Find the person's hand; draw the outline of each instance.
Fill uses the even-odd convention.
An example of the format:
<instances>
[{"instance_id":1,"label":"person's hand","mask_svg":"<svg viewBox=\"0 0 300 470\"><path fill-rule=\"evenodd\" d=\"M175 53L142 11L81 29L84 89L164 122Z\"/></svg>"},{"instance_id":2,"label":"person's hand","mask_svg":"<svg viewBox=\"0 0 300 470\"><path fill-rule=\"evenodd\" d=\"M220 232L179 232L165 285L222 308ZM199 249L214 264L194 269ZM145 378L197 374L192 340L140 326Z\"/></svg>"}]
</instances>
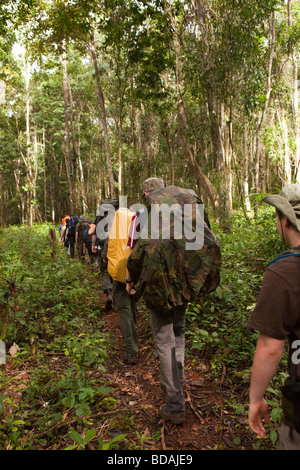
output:
<instances>
[{"instance_id":1,"label":"person's hand","mask_svg":"<svg viewBox=\"0 0 300 470\"><path fill-rule=\"evenodd\" d=\"M133 287L133 283L126 283L126 290L129 295L134 295L136 292L134 288Z\"/></svg>"},{"instance_id":2,"label":"person's hand","mask_svg":"<svg viewBox=\"0 0 300 470\"><path fill-rule=\"evenodd\" d=\"M265 399L262 400L254 402L250 401L249 410L249 425L253 432L261 437L265 437L266 433L265 427L264 427L262 419L263 419L265 424L270 424L269 408L267 403Z\"/></svg>"},{"instance_id":3,"label":"person's hand","mask_svg":"<svg viewBox=\"0 0 300 470\"><path fill-rule=\"evenodd\" d=\"M95 253L97 252L97 250L96 246L92 246L92 252Z\"/></svg>"}]
</instances>

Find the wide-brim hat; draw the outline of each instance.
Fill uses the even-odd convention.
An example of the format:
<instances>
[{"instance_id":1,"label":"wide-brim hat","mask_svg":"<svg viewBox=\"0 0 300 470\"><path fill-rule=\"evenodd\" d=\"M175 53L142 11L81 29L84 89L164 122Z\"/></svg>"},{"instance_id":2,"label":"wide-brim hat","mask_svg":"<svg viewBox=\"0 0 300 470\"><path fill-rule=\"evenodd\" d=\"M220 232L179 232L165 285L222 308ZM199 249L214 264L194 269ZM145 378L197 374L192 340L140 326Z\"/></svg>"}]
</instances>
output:
<instances>
[{"instance_id":1,"label":"wide-brim hat","mask_svg":"<svg viewBox=\"0 0 300 470\"><path fill-rule=\"evenodd\" d=\"M164 181L160 178L151 177L147 179L142 183L142 189L143 193L146 192L151 192L155 190L164 188Z\"/></svg>"},{"instance_id":2,"label":"wide-brim hat","mask_svg":"<svg viewBox=\"0 0 300 470\"><path fill-rule=\"evenodd\" d=\"M283 187L280 193L276 195L274 194L268 195L263 198L263 202L267 203L273 206L279 210L282 214L286 216L289 221L294 225L296 229L300 232L300 184L288 184Z\"/></svg>"}]
</instances>

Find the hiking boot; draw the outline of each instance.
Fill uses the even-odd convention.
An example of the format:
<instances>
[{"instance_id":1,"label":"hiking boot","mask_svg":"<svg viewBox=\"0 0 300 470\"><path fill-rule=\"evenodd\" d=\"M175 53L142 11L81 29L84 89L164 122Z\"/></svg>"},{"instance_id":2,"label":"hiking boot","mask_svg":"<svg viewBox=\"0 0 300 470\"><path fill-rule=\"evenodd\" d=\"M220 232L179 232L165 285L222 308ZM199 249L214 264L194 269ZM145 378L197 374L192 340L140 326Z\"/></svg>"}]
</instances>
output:
<instances>
[{"instance_id":1,"label":"hiking boot","mask_svg":"<svg viewBox=\"0 0 300 470\"><path fill-rule=\"evenodd\" d=\"M136 364L138 361L138 355L136 354L132 354L126 353L125 358L125 363L132 364Z\"/></svg>"},{"instance_id":2,"label":"hiking boot","mask_svg":"<svg viewBox=\"0 0 300 470\"><path fill-rule=\"evenodd\" d=\"M183 412L178 412L176 413L169 411L167 405L162 405L160 408L159 412L159 416L164 419L166 420L170 420L172 423L177 424L183 423L185 420L185 413Z\"/></svg>"}]
</instances>

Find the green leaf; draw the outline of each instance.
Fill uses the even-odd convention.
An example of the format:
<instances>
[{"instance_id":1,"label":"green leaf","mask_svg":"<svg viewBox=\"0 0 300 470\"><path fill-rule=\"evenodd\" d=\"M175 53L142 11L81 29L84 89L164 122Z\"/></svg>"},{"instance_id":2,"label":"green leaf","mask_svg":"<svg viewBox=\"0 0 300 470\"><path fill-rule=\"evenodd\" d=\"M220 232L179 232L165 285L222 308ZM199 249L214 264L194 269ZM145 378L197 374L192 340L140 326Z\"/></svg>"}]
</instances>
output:
<instances>
[{"instance_id":1,"label":"green leaf","mask_svg":"<svg viewBox=\"0 0 300 470\"><path fill-rule=\"evenodd\" d=\"M97 430L95 429L91 429L87 431L84 438L84 445L88 442L94 437L97 432Z\"/></svg>"},{"instance_id":2,"label":"green leaf","mask_svg":"<svg viewBox=\"0 0 300 470\"><path fill-rule=\"evenodd\" d=\"M126 436L126 434L122 434L118 435L111 439L110 444L117 442L125 438Z\"/></svg>"},{"instance_id":3,"label":"green leaf","mask_svg":"<svg viewBox=\"0 0 300 470\"><path fill-rule=\"evenodd\" d=\"M208 331L201 329L199 329L199 333L203 335L204 336L208 336L209 335Z\"/></svg>"},{"instance_id":4,"label":"green leaf","mask_svg":"<svg viewBox=\"0 0 300 470\"><path fill-rule=\"evenodd\" d=\"M270 435L270 439L273 445L275 445L276 442L278 437L277 434L278 433L274 430L271 430Z\"/></svg>"},{"instance_id":5,"label":"green leaf","mask_svg":"<svg viewBox=\"0 0 300 470\"><path fill-rule=\"evenodd\" d=\"M80 434L77 432L73 430L69 432L70 438L79 445L83 445L83 440Z\"/></svg>"}]
</instances>

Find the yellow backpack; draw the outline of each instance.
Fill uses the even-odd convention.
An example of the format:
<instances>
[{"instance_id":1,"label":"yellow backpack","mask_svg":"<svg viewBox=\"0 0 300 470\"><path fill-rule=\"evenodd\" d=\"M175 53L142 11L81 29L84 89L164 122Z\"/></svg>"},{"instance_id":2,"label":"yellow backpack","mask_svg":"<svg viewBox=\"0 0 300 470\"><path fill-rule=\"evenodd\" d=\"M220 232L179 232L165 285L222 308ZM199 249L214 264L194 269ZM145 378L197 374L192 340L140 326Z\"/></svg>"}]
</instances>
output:
<instances>
[{"instance_id":1,"label":"yellow backpack","mask_svg":"<svg viewBox=\"0 0 300 470\"><path fill-rule=\"evenodd\" d=\"M134 213L125 208L120 208L115 214L110 231L107 253L108 263L107 269L112 279L120 282L125 283L127 264L127 259L130 253L130 249L127 245L128 240L129 228Z\"/></svg>"}]
</instances>

